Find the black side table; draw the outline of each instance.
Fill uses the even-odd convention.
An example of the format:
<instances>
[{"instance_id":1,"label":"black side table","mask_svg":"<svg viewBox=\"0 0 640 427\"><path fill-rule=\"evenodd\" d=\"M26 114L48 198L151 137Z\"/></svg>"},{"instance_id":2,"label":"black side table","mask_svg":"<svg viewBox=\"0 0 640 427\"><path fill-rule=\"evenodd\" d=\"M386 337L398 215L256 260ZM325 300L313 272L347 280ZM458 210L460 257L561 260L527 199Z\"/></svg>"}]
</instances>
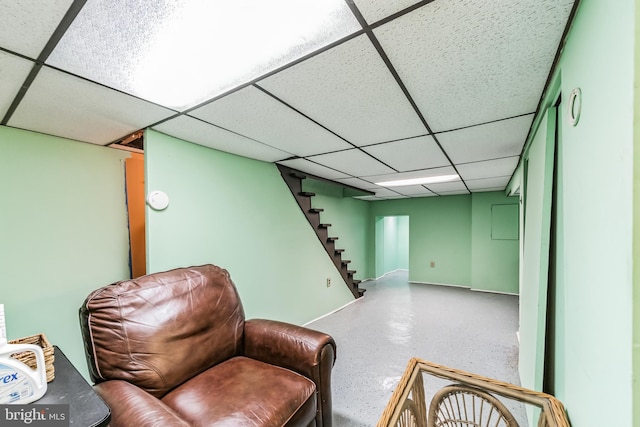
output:
<instances>
[{"instance_id":1,"label":"black side table","mask_svg":"<svg viewBox=\"0 0 640 427\"><path fill-rule=\"evenodd\" d=\"M64 354L58 347L54 345L54 358L55 378L48 384L46 394L34 404L69 404L70 425L74 427L104 427L108 425L111 417L110 409L84 378L70 362Z\"/></svg>"}]
</instances>

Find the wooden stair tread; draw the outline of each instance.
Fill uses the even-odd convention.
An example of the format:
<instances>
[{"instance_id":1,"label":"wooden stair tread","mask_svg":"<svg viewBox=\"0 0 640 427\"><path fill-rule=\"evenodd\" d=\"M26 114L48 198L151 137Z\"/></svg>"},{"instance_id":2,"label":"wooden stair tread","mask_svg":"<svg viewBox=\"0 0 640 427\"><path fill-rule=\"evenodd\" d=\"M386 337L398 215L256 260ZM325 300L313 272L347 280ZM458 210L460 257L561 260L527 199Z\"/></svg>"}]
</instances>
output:
<instances>
[{"instance_id":1,"label":"wooden stair tread","mask_svg":"<svg viewBox=\"0 0 640 427\"><path fill-rule=\"evenodd\" d=\"M337 236L328 237L328 229L333 225L328 223L321 223L321 219L320 215L325 209L312 207L312 202L311 198L317 194L309 191L303 191L303 180L309 178L305 173L291 169L282 165L277 165L284 182L286 183L299 206L329 255L340 274L344 279L350 291L355 298L361 298L365 290L359 289L358 284L361 280L355 280L353 276L357 271L347 269L352 260L342 260L342 254L346 249L336 249Z\"/></svg>"}]
</instances>

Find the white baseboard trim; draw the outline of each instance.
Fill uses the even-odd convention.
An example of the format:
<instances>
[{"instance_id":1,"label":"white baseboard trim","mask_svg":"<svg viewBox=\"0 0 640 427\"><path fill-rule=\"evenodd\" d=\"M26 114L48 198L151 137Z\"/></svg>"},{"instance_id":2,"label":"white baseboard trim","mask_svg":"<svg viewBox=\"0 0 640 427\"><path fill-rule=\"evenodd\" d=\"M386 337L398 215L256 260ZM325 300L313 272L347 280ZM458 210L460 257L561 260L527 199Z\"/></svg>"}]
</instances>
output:
<instances>
[{"instance_id":1,"label":"white baseboard trim","mask_svg":"<svg viewBox=\"0 0 640 427\"><path fill-rule=\"evenodd\" d=\"M515 296L519 296L519 294L518 293L506 292L502 291L488 290L471 288L472 291L476 292L480 292L497 294Z\"/></svg>"},{"instance_id":2,"label":"white baseboard trim","mask_svg":"<svg viewBox=\"0 0 640 427\"><path fill-rule=\"evenodd\" d=\"M471 290L471 287L464 285L451 284L441 283L428 282L414 281L409 281L409 283L419 284L430 285L448 287L453 287L467 289Z\"/></svg>"},{"instance_id":3,"label":"white baseboard trim","mask_svg":"<svg viewBox=\"0 0 640 427\"><path fill-rule=\"evenodd\" d=\"M421 284L439 286L449 287L453 287L467 289L474 292L478 292L498 294L505 295L516 296L520 295L517 293L506 292L500 291L488 290L472 288L469 286L463 285L449 284L443 283L425 282L413 281L409 281L409 283Z\"/></svg>"},{"instance_id":4,"label":"white baseboard trim","mask_svg":"<svg viewBox=\"0 0 640 427\"><path fill-rule=\"evenodd\" d=\"M398 271L409 271L406 269L395 269L395 270L384 273L383 275L377 278L371 280L379 280L386 276L387 275L394 273Z\"/></svg>"},{"instance_id":5,"label":"white baseboard trim","mask_svg":"<svg viewBox=\"0 0 640 427\"><path fill-rule=\"evenodd\" d=\"M303 324L302 326L307 326L315 322L335 313L342 310L348 306L364 298L365 297L361 297L353 300L334 310L321 316L314 319Z\"/></svg>"}]
</instances>

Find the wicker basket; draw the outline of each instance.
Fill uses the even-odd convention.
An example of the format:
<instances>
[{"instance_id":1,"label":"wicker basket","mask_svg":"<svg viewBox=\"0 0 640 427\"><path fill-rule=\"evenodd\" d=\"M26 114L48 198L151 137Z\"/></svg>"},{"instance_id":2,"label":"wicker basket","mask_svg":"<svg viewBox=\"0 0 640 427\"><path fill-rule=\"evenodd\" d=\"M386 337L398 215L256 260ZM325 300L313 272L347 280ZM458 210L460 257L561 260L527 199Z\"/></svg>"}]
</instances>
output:
<instances>
[{"instance_id":1,"label":"wicker basket","mask_svg":"<svg viewBox=\"0 0 640 427\"><path fill-rule=\"evenodd\" d=\"M42 348L44 355L47 382L51 382L55 378L54 363L54 348L50 343L44 334L38 334L9 341L10 344L33 344ZM35 369L37 364L35 356L33 352L21 352L12 354L12 357L24 363L33 369Z\"/></svg>"}]
</instances>

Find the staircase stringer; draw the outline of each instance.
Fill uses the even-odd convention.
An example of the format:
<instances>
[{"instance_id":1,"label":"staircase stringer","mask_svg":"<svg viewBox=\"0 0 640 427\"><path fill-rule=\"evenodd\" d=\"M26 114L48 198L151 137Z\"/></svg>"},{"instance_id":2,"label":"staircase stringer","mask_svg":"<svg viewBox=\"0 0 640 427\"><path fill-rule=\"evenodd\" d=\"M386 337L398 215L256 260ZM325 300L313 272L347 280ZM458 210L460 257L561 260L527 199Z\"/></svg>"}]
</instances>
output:
<instances>
[{"instance_id":1,"label":"staircase stringer","mask_svg":"<svg viewBox=\"0 0 640 427\"><path fill-rule=\"evenodd\" d=\"M283 179L289 188L299 206L331 260L355 298L360 298L366 290L359 288L360 280L354 279L355 270L350 270L348 267L351 260L342 260L342 253L345 251L336 247L336 242L339 237L329 236L329 229L331 224L322 223L320 219L320 214L324 209L312 207L311 199L316 194L302 191L302 182L307 176L300 172L282 165L276 164L279 170Z\"/></svg>"}]
</instances>

